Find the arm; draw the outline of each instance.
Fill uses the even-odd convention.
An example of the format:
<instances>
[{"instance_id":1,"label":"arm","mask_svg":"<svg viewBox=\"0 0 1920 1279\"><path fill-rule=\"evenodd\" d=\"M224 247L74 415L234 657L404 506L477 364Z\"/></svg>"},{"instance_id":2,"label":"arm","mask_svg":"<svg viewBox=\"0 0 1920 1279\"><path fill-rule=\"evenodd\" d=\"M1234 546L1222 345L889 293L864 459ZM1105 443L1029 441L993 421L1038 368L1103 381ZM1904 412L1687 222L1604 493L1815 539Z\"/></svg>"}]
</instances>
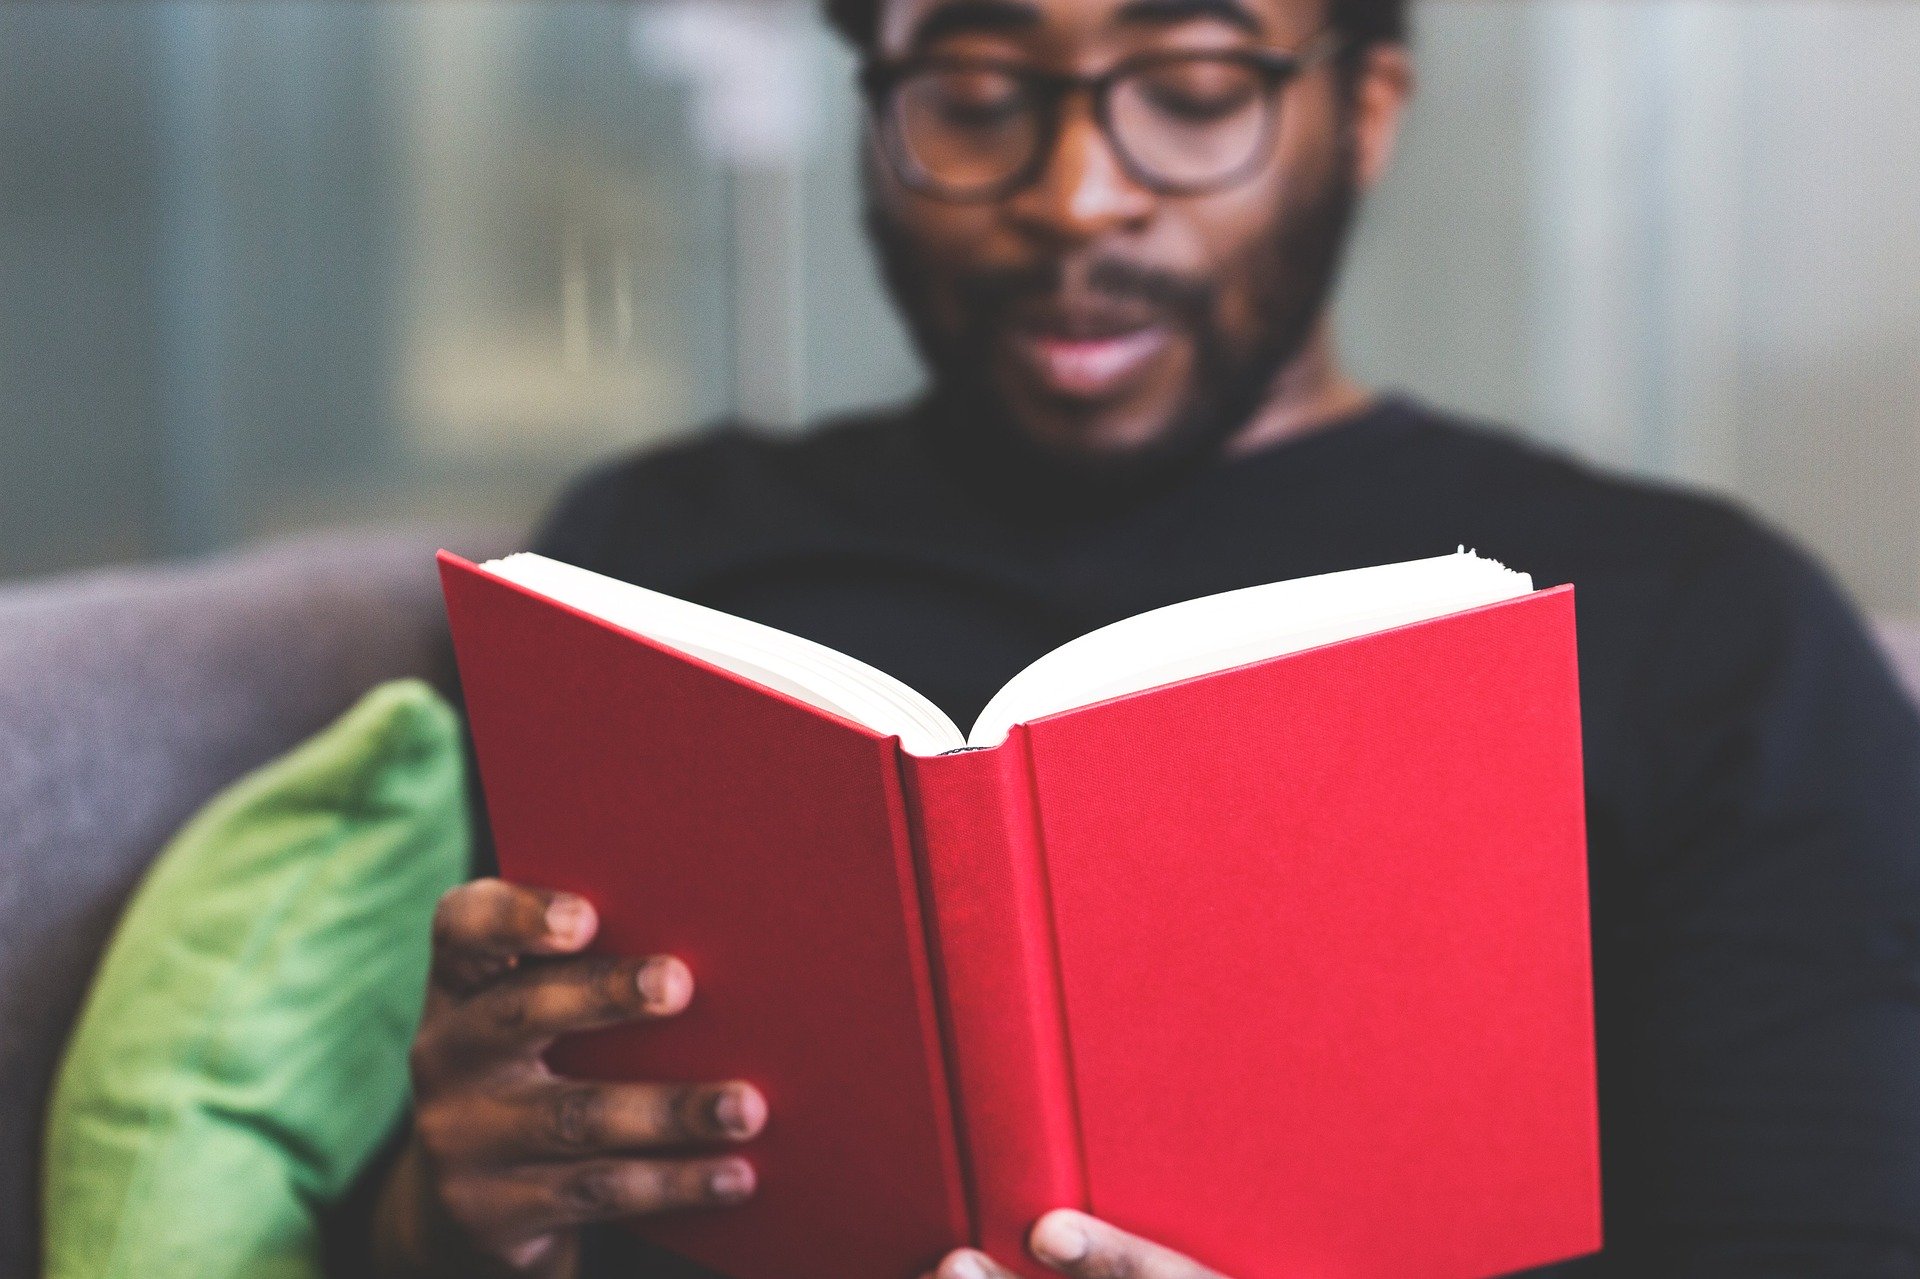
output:
<instances>
[{"instance_id":1,"label":"arm","mask_svg":"<svg viewBox=\"0 0 1920 1279\"><path fill-rule=\"evenodd\" d=\"M1633 801L1595 812L1594 909L1608 1250L1570 1273L1696 1279L1734 1275L1883 1276L1920 1274L1920 723L1848 606L1813 564L1770 538L1751 533L1698 576L1631 693L1644 772Z\"/></svg>"}]
</instances>

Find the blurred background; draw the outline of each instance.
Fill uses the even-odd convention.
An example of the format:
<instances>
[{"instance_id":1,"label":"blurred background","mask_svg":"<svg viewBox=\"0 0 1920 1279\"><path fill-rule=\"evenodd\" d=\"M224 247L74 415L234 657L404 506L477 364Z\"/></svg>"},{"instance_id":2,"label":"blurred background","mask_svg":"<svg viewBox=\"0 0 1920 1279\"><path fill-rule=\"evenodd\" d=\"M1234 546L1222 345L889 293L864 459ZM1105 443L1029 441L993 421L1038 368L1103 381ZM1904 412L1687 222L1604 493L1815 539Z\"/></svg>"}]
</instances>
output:
<instances>
[{"instance_id":1,"label":"blurred background","mask_svg":"<svg viewBox=\"0 0 1920 1279\"><path fill-rule=\"evenodd\" d=\"M0 6L0 579L196 553L287 530L420 517L530 522L566 477L596 457L739 415L785 429L912 390L918 372L871 269L859 222L851 62L803 0L363 4L299 3L39 3ZM1422 89L1396 172L1367 210L1340 301L1340 322L1357 369L1372 382L1506 422L1596 460L1731 492L1814 547L1873 611L1920 614L1920 7L1859 0L1428 0L1416 10Z\"/></svg>"}]
</instances>

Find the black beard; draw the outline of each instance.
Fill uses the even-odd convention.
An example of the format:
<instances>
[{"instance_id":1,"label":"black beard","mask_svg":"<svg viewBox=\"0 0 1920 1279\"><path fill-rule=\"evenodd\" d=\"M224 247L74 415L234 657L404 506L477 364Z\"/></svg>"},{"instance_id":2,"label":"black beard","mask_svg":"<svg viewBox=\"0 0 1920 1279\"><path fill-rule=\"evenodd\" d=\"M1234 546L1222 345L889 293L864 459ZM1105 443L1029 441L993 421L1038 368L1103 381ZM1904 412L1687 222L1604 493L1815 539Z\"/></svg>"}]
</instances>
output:
<instances>
[{"instance_id":1,"label":"black beard","mask_svg":"<svg viewBox=\"0 0 1920 1279\"><path fill-rule=\"evenodd\" d=\"M991 336L1004 309L1024 299L1056 292L1064 266L1058 259L1030 270L973 272L954 281L966 319L962 331L950 334L936 326L922 257L901 226L879 207L871 171L867 172L865 221L881 274L930 375L932 394L926 419L935 443L950 460L975 463L982 475L1003 485L1031 486L1037 498L1077 496L1103 506L1171 486L1219 456L1224 445L1244 428L1270 393L1278 374L1298 355L1330 299L1358 205L1352 113L1345 111L1329 175L1307 200L1284 208L1264 238L1265 249L1251 266L1255 288L1256 341L1238 350L1213 322L1216 283L1157 272L1113 258L1096 259L1088 268L1087 287L1122 302L1144 303L1192 334L1195 364L1184 401L1149 443L1118 453L1067 452L1044 444L1022 426L988 377Z\"/></svg>"}]
</instances>

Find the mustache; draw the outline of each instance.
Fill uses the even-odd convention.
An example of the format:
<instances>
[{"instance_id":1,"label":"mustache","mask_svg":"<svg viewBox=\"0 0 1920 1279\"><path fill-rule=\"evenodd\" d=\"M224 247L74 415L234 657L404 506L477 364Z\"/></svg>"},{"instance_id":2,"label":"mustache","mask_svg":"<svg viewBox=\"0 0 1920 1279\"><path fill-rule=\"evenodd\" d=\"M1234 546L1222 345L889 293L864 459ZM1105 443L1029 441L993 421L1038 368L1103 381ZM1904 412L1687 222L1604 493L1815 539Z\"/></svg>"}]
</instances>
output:
<instances>
[{"instance_id":1,"label":"mustache","mask_svg":"<svg viewBox=\"0 0 1920 1279\"><path fill-rule=\"evenodd\" d=\"M1116 302L1134 302L1191 319L1207 315L1214 291L1212 283L1108 256L1094 259L1084 267L1084 287L1089 293ZM955 288L966 306L977 314L996 313L1031 298L1046 298L1062 292L1071 269L1067 259L1052 259L1025 266L979 270L956 279Z\"/></svg>"}]
</instances>

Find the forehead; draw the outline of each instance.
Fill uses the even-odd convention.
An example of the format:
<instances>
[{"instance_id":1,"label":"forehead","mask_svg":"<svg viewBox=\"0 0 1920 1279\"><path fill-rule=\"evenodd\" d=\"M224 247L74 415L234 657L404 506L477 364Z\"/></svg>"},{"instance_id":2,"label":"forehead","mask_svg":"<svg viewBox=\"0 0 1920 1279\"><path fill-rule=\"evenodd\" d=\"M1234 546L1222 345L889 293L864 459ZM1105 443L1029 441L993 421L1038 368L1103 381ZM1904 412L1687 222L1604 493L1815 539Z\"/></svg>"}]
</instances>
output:
<instances>
[{"instance_id":1,"label":"forehead","mask_svg":"<svg viewBox=\"0 0 1920 1279\"><path fill-rule=\"evenodd\" d=\"M989 34L1065 47L1202 23L1233 27L1281 48L1290 46L1314 32L1323 20L1325 0L880 0L878 44L884 55L895 56L919 49L946 36L968 33Z\"/></svg>"}]
</instances>

